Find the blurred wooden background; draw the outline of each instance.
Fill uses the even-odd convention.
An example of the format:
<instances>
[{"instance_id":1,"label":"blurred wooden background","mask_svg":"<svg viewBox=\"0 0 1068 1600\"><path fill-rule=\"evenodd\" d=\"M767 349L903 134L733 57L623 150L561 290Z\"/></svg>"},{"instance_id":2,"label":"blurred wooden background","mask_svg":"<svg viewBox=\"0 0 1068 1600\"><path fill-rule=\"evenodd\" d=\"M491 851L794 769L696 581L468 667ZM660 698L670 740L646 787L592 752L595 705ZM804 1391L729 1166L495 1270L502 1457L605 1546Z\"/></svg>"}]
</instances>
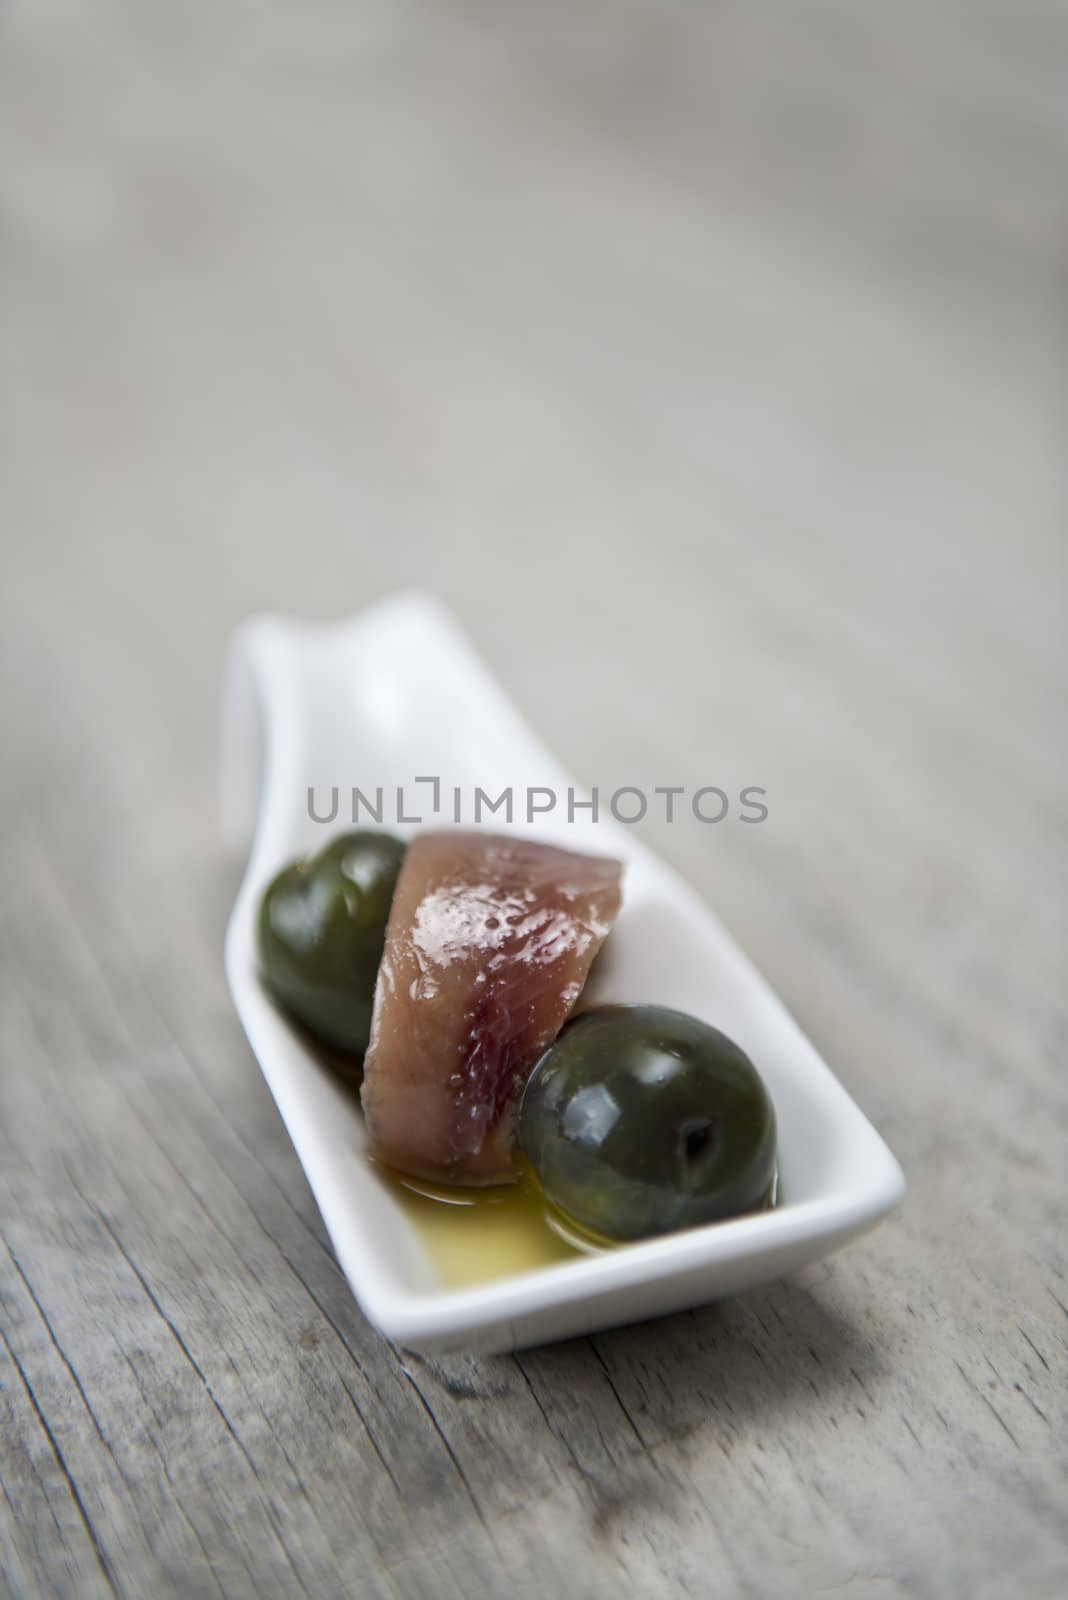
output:
<instances>
[{"instance_id":1,"label":"blurred wooden background","mask_svg":"<svg viewBox=\"0 0 1068 1600\"><path fill-rule=\"evenodd\" d=\"M0 1481L0 1581L11 1595L648 1595L1053 1596L1065 1585L1065 767L1068 14L1055 0L807 5L316 1L296 8L12 0L0 14L0 718ZM263 607L329 617L412 582L443 596L551 747L587 783L763 784L772 814L764 827L647 826L743 941L905 1164L911 1193L893 1221L825 1266L735 1303L514 1358L420 1362L385 1345L364 1323L332 1261L312 1200L227 1000L220 939L240 867L220 851L214 813L217 690L224 639L239 617Z\"/></svg>"}]
</instances>

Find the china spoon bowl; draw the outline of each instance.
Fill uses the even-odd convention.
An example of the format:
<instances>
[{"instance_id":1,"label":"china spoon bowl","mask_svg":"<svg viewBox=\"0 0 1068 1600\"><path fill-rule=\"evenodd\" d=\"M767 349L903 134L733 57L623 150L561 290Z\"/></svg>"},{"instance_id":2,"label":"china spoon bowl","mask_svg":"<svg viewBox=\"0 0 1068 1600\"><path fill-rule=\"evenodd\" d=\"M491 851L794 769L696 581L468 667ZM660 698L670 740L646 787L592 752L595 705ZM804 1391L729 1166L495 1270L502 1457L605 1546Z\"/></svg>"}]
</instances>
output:
<instances>
[{"instance_id":1,"label":"china spoon bowl","mask_svg":"<svg viewBox=\"0 0 1068 1600\"><path fill-rule=\"evenodd\" d=\"M315 624L274 616L252 617L235 632L228 657L223 703L222 814L229 842L252 851L226 936L226 969L235 1007L297 1151L343 1271L366 1317L393 1342L424 1350L511 1350L668 1312L734 1294L797 1269L873 1227L902 1197L905 1183L896 1159L736 944L692 889L623 825L579 809L567 819L568 778L511 706L448 614L428 595L402 592L341 623ZM517 803L511 823L498 811L484 825L624 861L624 906L581 1003L656 1003L695 1015L734 1038L757 1065L774 1101L779 1129L779 1202L776 1208L457 1288L443 1282L416 1226L369 1160L359 1104L266 994L257 971L256 922L260 896L279 868L353 826L353 790L360 791L359 827L377 809L387 830L405 839L422 827L470 826L475 788L494 798L510 787ZM556 793L558 805L526 822L527 788Z\"/></svg>"}]
</instances>

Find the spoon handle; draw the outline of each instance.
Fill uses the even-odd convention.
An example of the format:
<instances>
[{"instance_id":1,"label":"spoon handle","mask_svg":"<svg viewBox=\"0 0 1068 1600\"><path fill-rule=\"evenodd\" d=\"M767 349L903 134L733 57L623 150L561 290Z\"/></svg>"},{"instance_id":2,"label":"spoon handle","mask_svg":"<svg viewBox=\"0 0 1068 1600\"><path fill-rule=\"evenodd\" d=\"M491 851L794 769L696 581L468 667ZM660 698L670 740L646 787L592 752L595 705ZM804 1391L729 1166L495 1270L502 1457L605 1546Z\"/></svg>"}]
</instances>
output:
<instances>
[{"instance_id":1,"label":"spoon handle","mask_svg":"<svg viewBox=\"0 0 1068 1600\"><path fill-rule=\"evenodd\" d=\"M275 843L291 838L299 828L299 813L307 803L301 776L308 771L316 702L313 679L314 654L300 624L270 614L248 618L233 635L226 659L222 702L219 798L221 828L226 843L257 858L275 853Z\"/></svg>"}]
</instances>

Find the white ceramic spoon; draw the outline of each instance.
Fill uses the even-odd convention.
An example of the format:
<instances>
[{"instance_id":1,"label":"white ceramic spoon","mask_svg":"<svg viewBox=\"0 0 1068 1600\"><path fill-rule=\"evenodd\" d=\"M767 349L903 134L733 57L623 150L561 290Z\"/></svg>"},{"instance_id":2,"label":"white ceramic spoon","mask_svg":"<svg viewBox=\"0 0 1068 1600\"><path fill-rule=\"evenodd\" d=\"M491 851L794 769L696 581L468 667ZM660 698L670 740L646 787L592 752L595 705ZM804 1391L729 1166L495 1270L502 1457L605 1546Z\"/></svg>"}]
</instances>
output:
<instances>
[{"instance_id":1,"label":"white ceramic spoon","mask_svg":"<svg viewBox=\"0 0 1068 1600\"><path fill-rule=\"evenodd\" d=\"M254 930L258 900L269 879L292 857L320 849L331 834L352 826L349 791L384 789L386 827L405 836L417 830L393 823L397 787L433 827L451 824L453 785L469 799L478 785L490 794L542 785L565 795L569 779L526 727L445 611L424 594L401 593L342 623L321 626L264 615L242 625L231 644L225 695L222 786L224 822L234 844L254 838L248 868L227 932L226 967L235 1005L308 1177L342 1268L365 1314L389 1339L423 1349L514 1349L667 1312L735 1293L809 1263L875 1224L903 1195L904 1179L895 1158L738 947L695 893L620 824L567 819L565 801L531 829L540 838L625 860L624 905L590 999L662 1003L702 1017L737 1040L757 1064L774 1098L779 1124L780 1204L776 1209L463 1288L442 1285L414 1227L366 1157L360 1110L313 1056L266 995L257 976ZM309 787L321 813L339 789L339 818L328 827L309 816ZM433 775L442 779L441 813L433 815L431 785L412 782ZM497 832L508 825L497 815L487 822Z\"/></svg>"}]
</instances>

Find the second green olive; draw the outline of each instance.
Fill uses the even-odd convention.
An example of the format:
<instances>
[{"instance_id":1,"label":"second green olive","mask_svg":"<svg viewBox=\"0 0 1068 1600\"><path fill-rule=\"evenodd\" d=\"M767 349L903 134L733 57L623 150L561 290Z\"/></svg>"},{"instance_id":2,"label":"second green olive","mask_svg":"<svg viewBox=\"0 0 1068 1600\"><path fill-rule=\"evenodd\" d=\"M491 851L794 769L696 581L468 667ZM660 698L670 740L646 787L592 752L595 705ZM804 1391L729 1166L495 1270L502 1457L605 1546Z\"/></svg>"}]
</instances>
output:
<instances>
[{"instance_id":1,"label":"second green olive","mask_svg":"<svg viewBox=\"0 0 1068 1600\"><path fill-rule=\"evenodd\" d=\"M571 1021L537 1064L527 1084L520 1109L519 1141L552 1205L586 1230L608 1240L635 1240L743 1214L769 1205L774 1193L776 1169L776 1118L769 1094L749 1057L724 1034L694 1017L656 1005L616 1006L590 1010Z\"/></svg>"},{"instance_id":2,"label":"second green olive","mask_svg":"<svg viewBox=\"0 0 1068 1600\"><path fill-rule=\"evenodd\" d=\"M333 839L318 855L291 863L274 878L262 897L258 922L259 961L263 983L284 1009L327 1045L362 1056L368 1045L372 1004L390 906L405 847L400 841L385 833L362 829Z\"/></svg>"}]
</instances>

